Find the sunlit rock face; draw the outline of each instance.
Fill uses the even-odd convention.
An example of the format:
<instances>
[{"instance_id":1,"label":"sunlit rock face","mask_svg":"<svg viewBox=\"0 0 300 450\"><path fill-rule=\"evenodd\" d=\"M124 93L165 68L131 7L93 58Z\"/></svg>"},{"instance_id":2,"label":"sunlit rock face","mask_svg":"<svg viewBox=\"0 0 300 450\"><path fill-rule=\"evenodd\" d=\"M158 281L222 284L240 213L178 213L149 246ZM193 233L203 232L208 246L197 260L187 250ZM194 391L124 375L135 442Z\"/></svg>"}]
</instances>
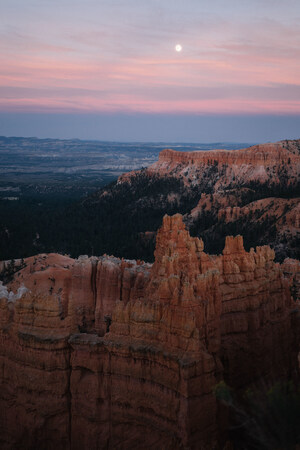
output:
<instances>
[{"instance_id":1,"label":"sunlit rock face","mask_svg":"<svg viewBox=\"0 0 300 450\"><path fill-rule=\"evenodd\" d=\"M279 183L284 171L288 174L288 183L293 184L299 181L300 162L299 141L283 141L278 143L262 144L244 149L227 151L225 150L201 151L197 152L178 152L168 149L161 152L159 157L159 161L150 166L149 171L154 171L159 170L166 173L174 170L179 173L185 178L198 177L199 172L204 172L203 167L213 164L218 168L219 172L221 172L220 168L224 167L223 173L220 173L219 179L216 184L215 190L230 184L233 185L242 185L246 182L253 181Z\"/></svg>"},{"instance_id":2,"label":"sunlit rock face","mask_svg":"<svg viewBox=\"0 0 300 450\"><path fill-rule=\"evenodd\" d=\"M293 141L282 141L275 143L262 144L239 150L219 150L184 152L177 151L170 149L166 149L161 152L159 156L159 160L147 168L145 172L150 175L154 173L158 173L162 175L170 175L182 178L187 185L196 185L202 182L202 178L207 176L207 169L210 169L210 178L213 178L214 193L229 186L242 186L250 182L270 183L273 185L279 184L283 181L289 185L293 186L299 182L300 162L300 140ZM133 176L139 172L137 170L123 175L119 178L119 182L123 182L128 180Z\"/></svg>"},{"instance_id":3,"label":"sunlit rock face","mask_svg":"<svg viewBox=\"0 0 300 450\"><path fill-rule=\"evenodd\" d=\"M131 190L138 196L140 183L148 194L130 202L130 211L138 211L140 202L146 208L153 209L152 185L159 182L171 185L168 193L159 197L159 203L163 211L168 213L176 211L184 213L184 221L192 235L202 237L208 253L221 253L224 243L224 236L234 234L244 235L244 244L247 251L252 246L269 244L275 251L276 260L282 262L287 257L299 260L300 207L300 140L275 142L237 150L220 150L185 152L168 149L162 151L157 162L145 169L130 172L119 177L118 184L114 192L118 197L118 189ZM147 230L148 240L145 232L139 236L141 245L153 249L152 244L157 228L157 224L149 223Z\"/></svg>"},{"instance_id":4,"label":"sunlit rock face","mask_svg":"<svg viewBox=\"0 0 300 450\"><path fill-rule=\"evenodd\" d=\"M183 224L181 215L165 216L157 237L154 264L117 259L109 256L73 259L60 255L41 255L25 260L26 266L16 274L10 285L1 287L0 336L1 387L0 394L0 432L1 448L114 449L150 448L179 449L203 449L222 448L222 428L225 420L212 392L215 385L222 380L238 390L259 382L297 375L298 329L297 304L290 294L290 277L285 278L281 266L274 262L274 252L267 245L245 252L242 237L227 237L222 256L212 256L205 253L201 239L191 237ZM285 264L285 271L294 272L295 263Z\"/></svg>"}]
</instances>

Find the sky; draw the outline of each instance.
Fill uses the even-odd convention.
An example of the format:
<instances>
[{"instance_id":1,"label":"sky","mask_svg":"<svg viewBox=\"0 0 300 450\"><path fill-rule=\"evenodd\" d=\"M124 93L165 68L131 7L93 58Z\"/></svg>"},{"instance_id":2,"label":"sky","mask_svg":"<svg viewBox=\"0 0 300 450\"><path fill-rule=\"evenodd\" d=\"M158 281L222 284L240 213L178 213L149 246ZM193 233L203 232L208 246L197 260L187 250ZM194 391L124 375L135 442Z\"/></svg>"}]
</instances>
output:
<instances>
[{"instance_id":1,"label":"sky","mask_svg":"<svg viewBox=\"0 0 300 450\"><path fill-rule=\"evenodd\" d=\"M45 137L121 140L201 142L232 141L267 141L300 137L300 0L294 0L148 0L0 0L0 134ZM174 51L177 43L183 47L181 52Z\"/></svg>"}]
</instances>

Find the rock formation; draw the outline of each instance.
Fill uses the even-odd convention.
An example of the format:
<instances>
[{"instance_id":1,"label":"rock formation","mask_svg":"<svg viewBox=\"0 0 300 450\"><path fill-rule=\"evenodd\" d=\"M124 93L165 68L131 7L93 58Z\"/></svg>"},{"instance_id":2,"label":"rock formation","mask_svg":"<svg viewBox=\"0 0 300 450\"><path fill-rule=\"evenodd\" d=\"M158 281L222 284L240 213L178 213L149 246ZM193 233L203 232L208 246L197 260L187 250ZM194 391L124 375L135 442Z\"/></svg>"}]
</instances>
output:
<instances>
[{"instance_id":1,"label":"rock formation","mask_svg":"<svg viewBox=\"0 0 300 450\"><path fill-rule=\"evenodd\" d=\"M11 293L2 288L0 303L0 316L1 330L0 337L1 385L0 402L1 406L0 419L0 445L3 449L20 448L63 449L76 448L76 440L72 444L71 397L70 382L72 373L71 362L71 347L68 341L72 334L87 331L93 334L94 339L105 334L116 301L123 300L125 304L131 296L138 295L144 281L147 277L150 266L109 257L94 258L82 257L76 260L60 255L51 254L36 256L25 260L26 267L17 273L8 287ZM25 285L28 290L22 297L11 294Z\"/></svg>"},{"instance_id":2,"label":"rock formation","mask_svg":"<svg viewBox=\"0 0 300 450\"><path fill-rule=\"evenodd\" d=\"M205 223L205 217L209 217L208 225L214 225L214 233L220 238L222 238L222 233L227 229L233 231L238 230L245 235L247 245L254 240L264 241L271 243L275 251L277 259L281 261L284 259L286 254L290 254L297 258L299 254L299 247L300 225L299 219L300 215L300 203L299 198L283 198L269 197L250 202L243 201L243 196L251 195L247 189L241 189L239 192L230 190L226 192L218 192L211 195L203 194L197 205L191 212L185 216L185 221L189 227L194 228L200 224ZM200 230L204 240L207 240L212 231L209 226L206 230Z\"/></svg>"},{"instance_id":3,"label":"rock formation","mask_svg":"<svg viewBox=\"0 0 300 450\"><path fill-rule=\"evenodd\" d=\"M214 168L219 175L214 187L214 191L229 186L242 186L252 181L257 181L261 183L281 184L283 177L289 185L295 185L299 183L300 161L300 140L293 141L283 141L275 143L262 144L239 150L219 150L184 152L180 152L169 149L165 149L160 153L158 161L147 168L147 173L151 174L156 173L181 177L187 185L194 184L198 184L209 168ZM118 182L124 182L139 172L133 171L121 176Z\"/></svg>"},{"instance_id":4,"label":"rock formation","mask_svg":"<svg viewBox=\"0 0 300 450\"><path fill-rule=\"evenodd\" d=\"M186 152L180 152L168 149L162 151L157 162L145 169L124 174L119 178L116 190L123 185L125 189L137 189L143 182L143 193L149 185L149 195L132 202L129 210L134 211L142 204L147 215L146 206L149 201L149 207L155 205L151 194L153 182L158 178L171 186L166 197L161 196L158 200L164 211L173 213L172 206L177 204L177 211L184 213L184 220L192 234L202 237L210 253L221 252L226 234L242 234L247 250L253 245L269 244L274 248L277 260L282 261L287 257L299 259L300 208L300 140L258 145L238 150L221 150ZM147 232L156 231L150 223ZM146 245L142 235L140 233L140 240ZM175 181L182 185L176 188ZM149 241L147 246L151 246L153 241Z\"/></svg>"},{"instance_id":5,"label":"rock formation","mask_svg":"<svg viewBox=\"0 0 300 450\"><path fill-rule=\"evenodd\" d=\"M294 300L299 301L300 299L300 261L298 260L293 259L289 258L286 258L283 263L282 265L282 269L285 277L289 280L291 293Z\"/></svg>"},{"instance_id":6,"label":"rock formation","mask_svg":"<svg viewBox=\"0 0 300 450\"><path fill-rule=\"evenodd\" d=\"M54 254L36 256L25 260L26 266L16 273L12 282L0 290L0 361L1 365L0 414L0 448L79 449L204 449L223 448L225 417L213 393L214 386L223 379L237 391L257 382L296 376L299 336L298 303L291 297L289 279L284 278L282 267L274 261L274 251L267 246L244 251L242 236L227 237L222 256L211 256L205 253L201 239L191 237L186 229L181 215L165 216L156 241L155 261L153 265L106 256L98 258L81 257L77 260Z\"/></svg>"}]
</instances>

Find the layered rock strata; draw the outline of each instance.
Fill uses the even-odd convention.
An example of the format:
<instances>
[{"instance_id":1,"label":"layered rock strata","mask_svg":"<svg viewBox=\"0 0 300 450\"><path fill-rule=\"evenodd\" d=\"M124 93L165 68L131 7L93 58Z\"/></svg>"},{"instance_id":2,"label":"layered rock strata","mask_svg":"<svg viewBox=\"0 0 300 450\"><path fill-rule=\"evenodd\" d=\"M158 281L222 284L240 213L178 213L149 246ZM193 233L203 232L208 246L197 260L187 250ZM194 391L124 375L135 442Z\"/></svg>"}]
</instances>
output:
<instances>
[{"instance_id":1,"label":"layered rock strata","mask_svg":"<svg viewBox=\"0 0 300 450\"><path fill-rule=\"evenodd\" d=\"M146 169L146 173L150 174L159 174L165 176L174 176L182 178L187 186L192 186L201 183L209 170L210 177L214 176L217 172L218 177L214 177L214 192L226 188L230 185L240 187L246 185L250 182L269 183L272 185L283 183L292 187L299 183L300 163L300 140L294 141L282 141L274 143L261 144L238 150L215 150L205 151L183 152L167 149L163 150L159 155L159 160ZM119 177L119 182L130 181L130 178L135 176L140 171L132 171Z\"/></svg>"},{"instance_id":2,"label":"layered rock strata","mask_svg":"<svg viewBox=\"0 0 300 450\"><path fill-rule=\"evenodd\" d=\"M0 384L0 446L4 449L18 448L61 449L75 448L77 442L72 439L72 392L70 388L71 373L72 375L70 336L80 331L92 333L93 340L106 333L115 303L123 298L124 304L132 297L138 294L149 273L149 265L121 260L111 257L92 258L82 257L76 260L60 255L50 254L36 256L25 260L26 267L17 273L8 288L11 292L1 288L2 295L0 301L0 357L1 371ZM21 293L26 290L24 296L13 295L13 291ZM106 448L104 443L100 448Z\"/></svg>"},{"instance_id":3,"label":"layered rock strata","mask_svg":"<svg viewBox=\"0 0 300 450\"><path fill-rule=\"evenodd\" d=\"M299 259L300 213L300 140L275 142L237 150L220 150L185 152L168 149L162 151L157 162L145 169L130 172L121 176L111 194L112 198L120 192L125 191L135 192L135 196L130 201L130 211L134 214L133 222L142 204L146 218L149 210L154 209L157 201L160 206L159 214L177 211L184 213L184 220L192 235L201 236L209 253L221 253L225 235L240 234L244 236L245 247L249 250L250 246L269 244L275 251L277 261L282 262L286 257ZM141 222L140 229L145 232L137 237L139 244L136 249L138 255L145 255L144 248L153 250L154 238L146 240L146 236L156 233L157 223L149 221L145 224ZM155 198L153 186L160 183L164 186L169 186L168 190ZM139 199L140 185L143 185L143 196Z\"/></svg>"},{"instance_id":4,"label":"layered rock strata","mask_svg":"<svg viewBox=\"0 0 300 450\"><path fill-rule=\"evenodd\" d=\"M72 259L61 255L41 255L24 261L28 265L16 274L11 284L1 289L0 336L1 387L0 392L0 436L2 448L93 449L182 449L205 449L222 448L222 416L213 392L214 386L222 379L237 390L262 381L297 376L298 328L298 305L291 296L289 283L279 264L274 263L274 252L267 246L244 251L242 236L227 237L223 255L211 256L205 253L201 239L190 237L179 214L171 217L165 216L157 237L154 265L108 257ZM8 294L10 289L20 294Z\"/></svg>"}]
</instances>

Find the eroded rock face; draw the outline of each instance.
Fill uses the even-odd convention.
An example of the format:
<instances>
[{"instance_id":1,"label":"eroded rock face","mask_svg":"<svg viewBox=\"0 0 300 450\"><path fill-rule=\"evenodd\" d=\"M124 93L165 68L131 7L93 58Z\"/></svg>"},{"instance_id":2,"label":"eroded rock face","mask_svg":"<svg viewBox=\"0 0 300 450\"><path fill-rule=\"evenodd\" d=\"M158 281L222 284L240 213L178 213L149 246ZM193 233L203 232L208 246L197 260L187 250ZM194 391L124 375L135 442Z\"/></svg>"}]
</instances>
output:
<instances>
[{"instance_id":1,"label":"eroded rock face","mask_svg":"<svg viewBox=\"0 0 300 450\"><path fill-rule=\"evenodd\" d=\"M147 168L146 172L150 174L156 173L162 175L170 175L182 178L187 185L195 185L200 183L203 176L205 176L205 170L209 167L216 169L211 171L211 175L217 172L218 176L214 185L215 192L230 185L240 187L252 181L257 181L263 183L279 184L284 178L288 185L295 185L299 182L300 158L299 140L293 141L282 141L274 143L262 144L239 150L218 150L185 152L181 152L170 149L165 149L160 153L158 161ZM138 171L133 171L123 175L119 178L119 182L127 181L138 173Z\"/></svg>"},{"instance_id":2,"label":"eroded rock face","mask_svg":"<svg viewBox=\"0 0 300 450\"><path fill-rule=\"evenodd\" d=\"M147 195L131 201L130 211L138 211L139 201L147 208L153 208L151 186L160 180L162 184L169 184L170 188L167 195L162 195L159 202L164 212L178 211L184 213L184 221L192 235L201 236L209 253L220 253L223 248L225 235L240 234L244 236L245 247L248 251L251 245L271 245L275 251L277 261L281 262L287 257L299 259L300 207L299 189L300 185L300 140L294 140L258 145L238 150L219 150L188 152L180 152L168 149L162 151L157 162L145 169L130 172L121 176L114 192L122 191L121 186L138 194L140 182L148 191ZM152 240L145 239L144 233L139 233L140 248L153 248ZM157 224L149 223L147 231L154 233L157 229ZM178 209L172 209L175 204Z\"/></svg>"},{"instance_id":3,"label":"eroded rock face","mask_svg":"<svg viewBox=\"0 0 300 450\"><path fill-rule=\"evenodd\" d=\"M285 277L289 280L291 293L295 301L300 301L300 261L295 259L287 258L283 261L282 268Z\"/></svg>"},{"instance_id":4,"label":"eroded rock face","mask_svg":"<svg viewBox=\"0 0 300 450\"><path fill-rule=\"evenodd\" d=\"M25 260L26 267L16 273L13 281L6 287L0 288L0 322L1 326L0 339L1 388L0 397L0 438L1 448L50 448L67 449L76 446L72 442L72 422L71 417L72 393L70 389L71 368L71 347L68 341L71 335L80 331L93 333L93 338L104 335L109 324L108 320L117 301L123 298L125 302L139 293L149 273L149 265L107 257L95 258L81 257L77 260L57 254L35 256Z\"/></svg>"},{"instance_id":5,"label":"eroded rock face","mask_svg":"<svg viewBox=\"0 0 300 450\"><path fill-rule=\"evenodd\" d=\"M243 184L247 181L256 181L265 182L272 179L272 183L279 182L282 170L288 171L290 184L296 183L299 179L300 159L298 141L283 141L275 143L257 145L245 149L228 151L224 150L203 151L191 152L179 152L169 149L162 151L159 156L159 161L150 166L149 171L160 171L163 173L169 173L173 170L181 174L184 178L190 178L197 174L205 166L214 164L217 167L224 166L224 172L221 176L215 187L216 190L229 184Z\"/></svg>"},{"instance_id":6,"label":"eroded rock face","mask_svg":"<svg viewBox=\"0 0 300 450\"><path fill-rule=\"evenodd\" d=\"M1 413L0 432L2 448L16 448L101 449L163 448L168 449L203 449L222 448L222 416L212 390L219 381L224 380L235 389L243 389L253 383L297 375L298 321L297 304L291 296L289 278L285 278L281 266L274 262L274 252L267 245L245 252L242 237L227 237L223 255L211 256L205 253L201 239L191 237L183 224L181 215L165 216L157 237L154 265L109 257L72 259L58 255L40 255L25 261L27 266L17 273L11 284L1 289L0 312ZM20 286L27 286L21 297L9 302L9 290L16 292Z\"/></svg>"}]
</instances>

